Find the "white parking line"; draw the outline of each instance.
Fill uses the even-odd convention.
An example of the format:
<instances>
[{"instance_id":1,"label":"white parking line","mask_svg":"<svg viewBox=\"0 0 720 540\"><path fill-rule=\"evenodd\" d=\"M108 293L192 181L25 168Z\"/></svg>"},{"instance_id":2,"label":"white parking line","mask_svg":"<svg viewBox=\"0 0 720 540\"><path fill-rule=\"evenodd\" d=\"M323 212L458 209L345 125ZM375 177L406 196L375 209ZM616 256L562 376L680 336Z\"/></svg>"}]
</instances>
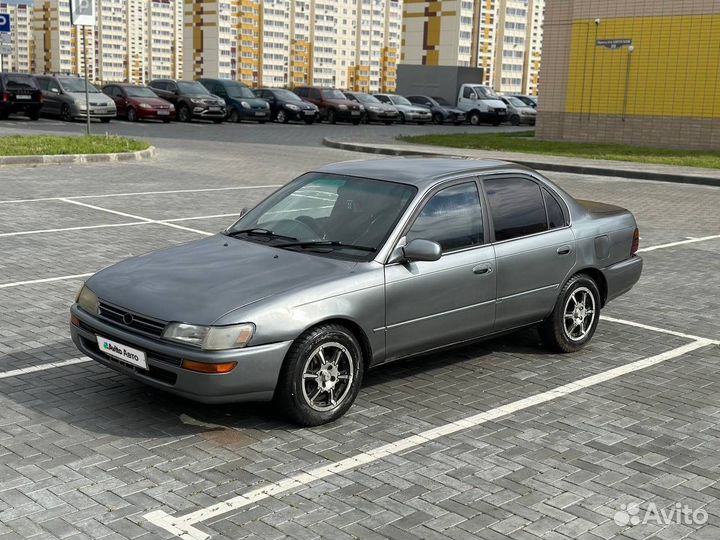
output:
<instances>
[{"instance_id":1,"label":"white parking line","mask_svg":"<svg viewBox=\"0 0 720 540\"><path fill-rule=\"evenodd\" d=\"M81 279L88 277L94 274L95 272L80 274L60 276L55 277L21 281L0 284L0 289L9 288L27 285L45 283L68 280L72 280Z\"/></svg>"},{"instance_id":2,"label":"white parking line","mask_svg":"<svg viewBox=\"0 0 720 540\"><path fill-rule=\"evenodd\" d=\"M689 239L665 244L657 245L639 249L638 252L647 252L662 249L673 247L681 245L690 244L709 240L720 239L720 235L714 235L710 236Z\"/></svg>"},{"instance_id":3,"label":"white parking line","mask_svg":"<svg viewBox=\"0 0 720 540\"><path fill-rule=\"evenodd\" d=\"M193 526L199 523L240 509L263 500L304 486L324 478L357 468L395 454L411 450L426 443L500 418L531 407L557 399L630 373L650 367L712 344L711 340L700 339L663 353L605 371L505 405L398 440L336 462L332 462L260 487L218 503L181 516L173 516L160 509L146 514L144 518L160 528L185 540L205 540L211 536Z\"/></svg>"},{"instance_id":4,"label":"white parking line","mask_svg":"<svg viewBox=\"0 0 720 540\"><path fill-rule=\"evenodd\" d=\"M171 194L194 193L242 190L264 189L277 188L282 186L282 184L274 184L270 185L243 186L216 188L204 188L176 190L133 192L118 193L94 195L83 195L59 197L50 197L6 200L0 200L0 204L27 203L32 202L53 201L57 201L65 199L86 199L149 195Z\"/></svg>"},{"instance_id":5,"label":"white parking line","mask_svg":"<svg viewBox=\"0 0 720 540\"><path fill-rule=\"evenodd\" d=\"M78 364L84 363L93 361L89 358L83 357L81 358L76 358L63 361L41 364L19 369L2 372L0 372L0 379L2 379L19 376L31 373Z\"/></svg>"},{"instance_id":6,"label":"white parking line","mask_svg":"<svg viewBox=\"0 0 720 540\"><path fill-rule=\"evenodd\" d=\"M720 341L679 332L671 330L639 323L632 321L616 318L604 315L601 315L600 319L606 321L635 327L643 329L675 336L696 341L701 340L705 340L713 344L720 344Z\"/></svg>"}]
</instances>

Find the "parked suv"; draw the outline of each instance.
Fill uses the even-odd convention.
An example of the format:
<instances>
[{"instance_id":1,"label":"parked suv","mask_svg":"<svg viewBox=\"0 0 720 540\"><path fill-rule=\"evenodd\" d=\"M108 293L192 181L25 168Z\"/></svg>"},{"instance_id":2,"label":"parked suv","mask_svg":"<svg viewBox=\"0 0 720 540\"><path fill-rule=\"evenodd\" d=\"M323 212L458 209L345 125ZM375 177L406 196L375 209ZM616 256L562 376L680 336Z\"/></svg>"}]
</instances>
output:
<instances>
[{"instance_id":1,"label":"parked suv","mask_svg":"<svg viewBox=\"0 0 720 540\"><path fill-rule=\"evenodd\" d=\"M334 88L324 87L309 87L299 87L294 90L296 94L306 101L315 104L319 109L321 120L325 119L330 123L334 124L339 121L350 122L356 125L360 124L364 110L363 106L346 98L342 91Z\"/></svg>"},{"instance_id":2,"label":"parked suv","mask_svg":"<svg viewBox=\"0 0 720 540\"><path fill-rule=\"evenodd\" d=\"M175 107L178 121L189 122L195 119L204 119L211 120L216 123L222 123L226 116L227 111L225 103L222 98L212 95L200 82L170 79L156 79L151 81L149 85L159 97L171 102Z\"/></svg>"},{"instance_id":3,"label":"parked suv","mask_svg":"<svg viewBox=\"0 0 720 540\"><path fill-rule=\"evenodd\" d=\"M305 122L307 124L311 124L318 120L318 108L314 105L304 101L296 94L286 89L261 88L254 91L257 96L268 102L271 110L271 117L279 123L286 123L292 120Z\"/></svg>"},{"instance_id":4,"label":"parked suv","mask_svg":"<svg viewBox=\"0 0 720 540\"><path fill-rule=\"evenodd\" d=\"M88 82L88 94L86 103L85 86L85 79L75 76L61 76L41 75L35 77L42 91L44 102L42 111L43 115L60 116L64 121L86 118L87 114L87 102L89 102L90 109L89 113L91 118L99 119L106 123L116 116L116 107L114 101L103 93L92 84Z\"/></svg>"},{"instance_id":5,"label":"parked suv","mask_svg":"<svg viewBox=\"0 0 720 540\"><path fill-rule=\"evenodd\" d=\"M168 124L175 116L175 108L171 103L161 98L150 88L142 86L124 83L113 83L103 87L103 92L115 101L118 116L126 117L128 121L133 122L140 120L151 119L160 120Z\"/></svg>"},{"instance_id":6,"label":"parked suv","mask_svg":"<svg viewBox=\"0 0 720 540\"><path fill-rule=\"evenodd\" d=\"M15 73L0 73L0 119L5 119L12 113L21 112L33 120L39 119L39 112L43 104L43 96L35 80L31 75Z\"/></svg>"},{"instance_id":7,"label":"parked suv","mask_svg":"<svg viewBox=\"0 0 720 540\"><path fill-rule=\"evenodd\" d=\"M198 81L214 95L218 96L225 101L227 109L227 119L232 122L237 123L243 120L252 120L260 123L264 123L270 119L270 107L266 101L257 97L247 86L238 81L218 79L199 79Z\"/></svg>"},{"instance_id":8,"label":"parked suv","mask_svg":"<svg viewBox=\"0 0 720 540\"><path fill-rule=\"evenodd\" d=\"M365 113L362 120L366 123L377 122L381 122L388 126L398 120L398 110L393 105L382 102L375 97L369 94L361 92L344 92L347 98L361 104L365 109Z\"/></svg>"}]
</instances>

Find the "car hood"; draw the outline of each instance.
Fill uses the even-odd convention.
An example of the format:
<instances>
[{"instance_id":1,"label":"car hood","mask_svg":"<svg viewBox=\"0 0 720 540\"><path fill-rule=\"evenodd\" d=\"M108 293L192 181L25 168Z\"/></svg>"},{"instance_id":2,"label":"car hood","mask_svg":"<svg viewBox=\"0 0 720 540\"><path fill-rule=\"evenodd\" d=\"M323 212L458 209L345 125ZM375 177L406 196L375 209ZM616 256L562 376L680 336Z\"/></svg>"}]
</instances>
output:
<instances>
[{"instance_id":1,"label":"car hood","mask_svg":"<svg viewBox=\"0 0 720 540\"><path fill-rule=\"evenodd\" d=\"M299 287L306 287L345 276L352 271L357 263L289 250L281 250L264 245L222 235L215 236L125 260L98 272L87 281L87 285L100 299L138 313L162 320L208 325L231 311Z\"/></svg>"},{"instance_id":2,"label":"car hood","mask_svg":"<svg viewBox=\"0 0 720 540\"><path fill-rule=\"evenodd\" d=\"M92 92L88 94L89 101L92 103L104 102L110 105L110 104L114 106L114 101L108 96L102 93ZM72 98L77 101L81 100L84 101L85 99L85 92L65 92L65 96L66 95Z\"/></svg>"},{"instance_id":3,"label":"car hood","mask_svg":"<svg viewBox=\"0 0 720 540\"><path fill-rule=\"evenodd\" d=\"M170 105L169 102L161 98L129 97L127 101L138 104L141 103L145 103L153 107L166 107Z\"/></svg>"},{"instance_id":4,"label":"car hood","mask_svg":"<svg viewBox=\"0 0 720 540\"><path fill-rule=\"evenodd\" d=\"M502 101L498 99L482 99L483 103L491 107L498 108L507 108L507 105Z\"/></svg>"},{"instance_id":5,"label":"car hood","mask_svg":"<svg viewBox=\"0 0 720 540\"><path fill-rule=\"evenodd\" d=\"M393 106L400 111L413 113L418 114L428 114L431 112L427 109L421 108L413 105L395 104Z\"/></svg>"},{"instance_id":6,"label":"car hood","mask_svg":"<svg viewBox=\"0 0 720 540\"><path fill-rule=\"evenodd\" d=\"M317 107L313 104L304 101L300 102L296 101L280 101L279 103L283 105L294 105L299 107L300 109L305 110L317 110Z\"/></svg>"}]
</instances>

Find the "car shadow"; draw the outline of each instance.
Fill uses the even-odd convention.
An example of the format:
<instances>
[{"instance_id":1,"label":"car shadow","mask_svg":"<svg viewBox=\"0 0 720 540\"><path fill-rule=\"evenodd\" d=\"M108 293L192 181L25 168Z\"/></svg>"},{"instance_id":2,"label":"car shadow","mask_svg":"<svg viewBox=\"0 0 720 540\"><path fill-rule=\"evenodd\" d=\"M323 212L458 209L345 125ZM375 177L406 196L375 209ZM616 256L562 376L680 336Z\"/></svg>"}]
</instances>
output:
<instances>
[{"instance_id":1,"label":"car shadow","mask_svg":"<svg viewBox=\"0 0 720 540\"><path fill-rule=\"evenodd\" d=\"M303 429L286 421L271 403L202 404L150 387L91 361L59 368L35 372L0 380L0 394L20 407L89 432L120 437L166 439L197 435L222 446L245 446L273 436L272 432L279 429L289 431ZM539 347L539 337L533 328L486 341L389 363L369 370L363 381L363 388L367 389L392 381L397 382L471 360L491 360L487 358L497 352L542 354L548 351ZM18 355L0 357L0 367L9 360L38 358L47 348L24 351ZM58 342L57 347L66 352L49 360L57 362L78 357L66 342Z\"/></svg>"}]
</instances>

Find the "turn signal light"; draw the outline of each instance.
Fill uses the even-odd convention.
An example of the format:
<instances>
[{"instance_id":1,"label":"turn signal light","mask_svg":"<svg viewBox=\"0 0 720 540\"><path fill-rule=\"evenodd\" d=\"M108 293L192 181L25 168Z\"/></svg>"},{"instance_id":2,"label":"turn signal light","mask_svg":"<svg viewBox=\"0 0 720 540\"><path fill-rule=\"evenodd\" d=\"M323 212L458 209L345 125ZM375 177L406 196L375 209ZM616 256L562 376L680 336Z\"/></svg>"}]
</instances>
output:
<instances>
[{"instance_id":1,"label":"turn signal light","mask_svg":"<svg viewBox=\"0 0 720 540\"><path fill-rule=\"evenodd\" d=\"M639 248L640 235L639 230L637 227L634 232L633 237L631 251L631 255L635 255Z\"/></svg>"},{"instance_id":2,"label":"turn signal light","mask_svg":"<svg viewBox=\"0 0 720 540\"><path fill-rule=\"evenodd\" d=\"M182 362L182 368L201 373L220 374L227 373L233 370L236 366L238 362L210 363L200 362L184 359Z\"/></svg>"},{"instance_id":3,"label":"turn signal light","mask_svg":"<svg viewBox=\"0 0 720 540\"><path fill-rule=\"evenodd\" d=\"M73 314L71 314L70 319L70 323L74 326L79 327L80 325L80 321L78 317Z\"/></svg>"}]
</instances>

